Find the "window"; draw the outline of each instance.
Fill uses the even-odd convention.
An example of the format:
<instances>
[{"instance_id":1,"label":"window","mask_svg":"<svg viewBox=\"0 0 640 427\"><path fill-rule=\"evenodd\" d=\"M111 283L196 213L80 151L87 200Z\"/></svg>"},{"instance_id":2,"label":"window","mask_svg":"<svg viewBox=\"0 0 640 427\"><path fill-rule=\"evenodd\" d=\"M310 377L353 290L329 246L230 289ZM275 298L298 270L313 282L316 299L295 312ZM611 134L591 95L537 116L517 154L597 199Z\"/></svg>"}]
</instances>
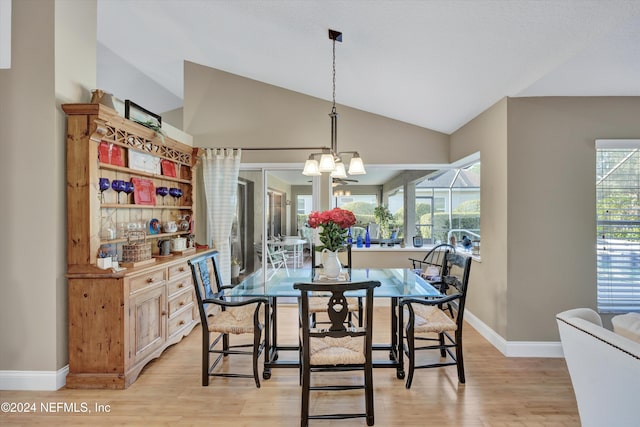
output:
<instances>
[{"instance_id":1,"label":"window","mask_svg":"<svg viewBox=\"0 0 640 427\"><path fill-rule=\"evenodd\" d=\"M444 170L433 174L420 182L416 183L415 203L416 211L416 224L426 242L434 244L449 242L453 236L459 244L466 235L471 241L480 239L480 177L481 165L479 161L464 168ZM470 245L464 248L470 250Z\"/></svg>"},{"instance_id":2,"label":"window","mask_svg":"<svg viewBox=\"0 0 640 427\"><path fill-rule=\"evenodd\" d=\"M312 195L298 195L296 203L297 214L302 215L307 215L311 212L312 200Z\"/></svg>"},{"instance_id":3,"label":"window","mask_svg":"<svg viewBox=\"0 0 640 427\"><path fill-rule=\"evenodd\" d=\"M637 311L640 307L640 140L597 140L596 146L597 273L597 305L599 311L611 313Z\"/></svg>"},{"instance_id":4,"label":"window","mask_svg":"<svg viewBox=\"0 0 640 427\"><path fill-rule=\"evenodd\" d=\"M376 194L356 194L354 195L336 197L336 202L335 206L344 209L352 211L356 217L356 225L360 227L364 227L371 222L375 222L373 212L378 203Z\"/></svg>"},{"instance_id":5,"label":"window","mask_svg":"<svg viewBox=\"0 0 640 427\"><path fill-rule=\"evenodd\" d=\"M390 229L392 232L396 231L394 238L404 238L404 191L403 187L399 187L388 195L387 199L388 207L393 217L392 221L390 223Z\"/></svg>"}]
</instances>

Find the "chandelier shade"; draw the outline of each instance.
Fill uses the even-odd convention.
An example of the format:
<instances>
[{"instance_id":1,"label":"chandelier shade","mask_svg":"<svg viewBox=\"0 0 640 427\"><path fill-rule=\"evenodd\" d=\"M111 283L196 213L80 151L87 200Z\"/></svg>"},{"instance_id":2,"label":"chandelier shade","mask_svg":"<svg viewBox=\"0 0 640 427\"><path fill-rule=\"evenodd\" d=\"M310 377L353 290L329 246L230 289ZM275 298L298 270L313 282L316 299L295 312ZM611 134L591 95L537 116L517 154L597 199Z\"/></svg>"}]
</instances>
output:
<instances>
[{"instance_id":1,"label":"chandelier shade","mask_svg":"<svg viewBox=\"0 0 640 427\"><path fill-rule=\"evenodd\" d=\"M361 175L366 174L366 170L365 170L363 162L358 153L354 153L353 157L352 157L349 165L349 169L348 171L349 175Z\"/></svg>"},{"instance_id":2,"label":"chandelier shade","mask_svg":"<svg viewBox=\"0 0 640 427\"><path fill-rule=\"evenodd\" d=\"M332 172L335 168L335 164L334 155L330 153L324 153L326 154L322 154L320 159L319 166L319 171L322 172Z\"/></svg>"},{"instance_id":3,"label":"chandelier shade","mask_svg":"<svg viewBox=\"0 0 640 427\"><path fill-rule=\"evenodd\" d=\"M319 168L318 161L314 159L311 155L310 157L305 163L304 168L302 174L306 176L319 176L322 174L319 170Z\"/></svg>"},{"instance_id":4,"label":"chandelier shade","mask_svg":"<svg viewBox=\"0 0 640 427\"><path fill-rule=\"evenodd\" d=\"M341 162L336 162L335 167L335 169L331 172L330 176L333 178L347 178L347 175L344 164L340 161Z\"/></svg>"}]
</instances>

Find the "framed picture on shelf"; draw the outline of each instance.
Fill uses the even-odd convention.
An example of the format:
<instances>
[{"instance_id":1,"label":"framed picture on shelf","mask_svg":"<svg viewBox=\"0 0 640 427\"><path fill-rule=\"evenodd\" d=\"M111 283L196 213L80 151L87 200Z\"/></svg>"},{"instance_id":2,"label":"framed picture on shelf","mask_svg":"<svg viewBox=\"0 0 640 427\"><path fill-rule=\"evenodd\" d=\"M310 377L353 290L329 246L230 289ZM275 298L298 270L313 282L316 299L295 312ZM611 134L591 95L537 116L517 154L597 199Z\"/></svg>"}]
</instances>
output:
<instances>
[{"instance_id":1,"label":"framed picture on shelf","mask_svg":"<svg viewBox=\"0 0 640 427\"><path fill-rule=\"evenodd\" d=\"M135 204L140 205L156 205L155 192L155 188L152 180L147 179L137 178L130 178L134 185L134 200Z\"/></svg>"},{"instance_id":2,"label":"framed picture on shelf","mask_svg":"<svg viewBox=\"0 0 640 427\"><path fill-rule=\"evenodd\" d=\"M164 176L175 177L176 177L176 172L175 165L172 161L164 159L162 159L161 162L162 173Z\"/></svg>"},{"instance_id":3,"label":"framed picture on shelf","mask_svg":"<svg viewBox=\"0 0 640 427\"><path fill-rule=\"evenodd\" d=\"M162 126L161 116L154 113L142 107L135 103L130 100L125 100L125 118L136 122L157 131Z\"/></svg>"},{"instance_id":4,"label":"framed picture on shelf","mask_svg":"<svg viewBox=\"0 0 640 427\"><path fill-rule=\"evenodd\" d=\"M124 161L121 147L114 144L103 141L98 145L98 153L99 161L102 163L110 164L118 166L124 166Z\"/></svg>"}]
</instances>

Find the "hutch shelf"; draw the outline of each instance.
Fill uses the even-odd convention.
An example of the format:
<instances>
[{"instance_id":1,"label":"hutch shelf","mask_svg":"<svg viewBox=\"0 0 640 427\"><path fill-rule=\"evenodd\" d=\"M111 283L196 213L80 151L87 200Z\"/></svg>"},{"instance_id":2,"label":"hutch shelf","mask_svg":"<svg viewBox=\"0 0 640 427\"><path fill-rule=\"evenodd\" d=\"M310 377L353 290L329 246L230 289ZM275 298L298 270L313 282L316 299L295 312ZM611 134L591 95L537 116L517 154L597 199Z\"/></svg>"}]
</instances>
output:
<instances>
[{"instance_id":1,"label":"hutch shelf","mask_svg":"<svg viewBox=\"0 0 640 427\"><path fill-rule=\"evenodd\" d=\"M199 320L191 275L187 262L191 257L201 254L203 250L182 251L159 257L157 244L160 240L193 235L195 204L195 169L197 165L198 150L166 136L162 139L153 130L122 117L115 110L100 104L64 104L62 108L67 116L67 260L69 327L69 373L65 382L68 388L125 388L135 381L145 365L158 356L170 345L177 343L192 330ZM151 244L153 262L119 271L97 268L98 255L107 252L121 257L123 245L127 243L127 232L133 229L146 232L146 241ZM146 194L118 192L111 187L100 189L101 181L144 182ZM182 225L178 230L169 232L149 228L154 219L161 225L172 221ZM178 188L182 193L181 197L156 196L154 189L159 187Z\"/></svg>"}]
</instances>

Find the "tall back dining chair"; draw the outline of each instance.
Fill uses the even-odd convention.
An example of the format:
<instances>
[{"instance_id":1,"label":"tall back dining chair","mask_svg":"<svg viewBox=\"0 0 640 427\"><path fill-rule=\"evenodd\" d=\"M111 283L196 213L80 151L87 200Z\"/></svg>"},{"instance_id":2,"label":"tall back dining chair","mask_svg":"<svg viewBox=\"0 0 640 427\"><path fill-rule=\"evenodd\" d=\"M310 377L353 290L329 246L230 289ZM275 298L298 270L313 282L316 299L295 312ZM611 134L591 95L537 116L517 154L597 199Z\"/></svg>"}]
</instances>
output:
<instances>
[{"instance_id":1,"label":"tall back dining chair","mask_svg":"<svg viewBox=\"0 0 640 427\"><path fill-rule=\"evenodd\" d=\"M465 384L462 338L463 319L472 258L463 255L447 252L445 256L447 275L442 277L438 287L444 295L438 299L427 299L411 297L402 298L400 315L403 320L405 330L406 346L402 343L404 352L409 360L406 388L410 389L415 369L428 368L456 365L459 382ZM440 350L440 362L416 365L416 351L423 350ZM444 306L451 310L451 315L444 311ZM431 342L431 345L416 345L424 342Z\"/></svg>"},{"instance_id":2,"label":"tall back dining chair","mask_svg":"<svg viewBox=\"0 0 640 427\"><path fill-rule=\"evenodd\" d=\"M456 253L456 248L449 244L440 244L429 250L422 260L411 258L408 260L412 262L412 268L426 274L430 267L437 271L437 275L442 276L447 275L445 259L445 254L448 252Z\"/></svg>"},{"instance_id":3,"label":"tall back dining chair","mask_svg":"<svg viewBox=\"0 0 640 427\"><path fill-rule=\"evenodd\" d=\"M264 313L268 298L251 298L240 301L229 301L224 294L224 290L231 286L222 286L217 260L218 252L214 251L193 258L188 261L191 268L201 322L202 334L202 386L208 386L210 376L254 378L256 386L260 387L258 372L258 359L264 347L262 336ZM249 355L253 358L252 362L253 370L252 374L222 372L214 370L220 361L230 354ZM253 334L253 344L230 345L229 339L230 334ZM212 363L210 355L218 355ZM251 346L251 350L237 350Z\"/></svg>"},{"instance_id":4,"label":"tall back dining chair","mask_svg":"<svg viewBox=\"0 0 640 427\"><path fill-rule=\"evenodd\" d=\"M362 298L357 297L347 299L349 312L348 321L353 324L353 313L357 313L358 321L358 325L362 327L363 303ZM343 269L347 269L348 273L352 267L352 245L348 243L339 254L340 260ZM311 254L311 260L312 272L323 268L321 252L316 252L316 245L312 243ZM314 298L311 302L310 310L312 313L321 313L326 311L326 301L320 298ZM314 314L311 319L315 322L316 316Z\"/></svg>"},{"instance_id":5,"label":"tall back dining chair","mask_svg":"<svg viewBox=\"0 0 640 427\"><path fill-rule=\"evenodd\" d=\"M372 336L373 290L381 284L377 281L366 281L364 282L336 283L295 283L294 288L301 291L300 302L301 344L300 348L302 396L301 415L301 427L307 427L309 419L338 419L364 417L368 425L374 425L373 378L372 371ZM309 414L310 391L336 391L362 389L365 393L365 413L357 413ZM363 383L355 384L342 383L333 385L311 386L311 373L363 370ZM349 326L346 322L348 314L346 292L366 289L364 325L360 327ZM325 328L316 328L311 320L310 300L317 298L317 293L326 294L325 312L330 320L329 326Z\"/></svg>"}]
</instances>

